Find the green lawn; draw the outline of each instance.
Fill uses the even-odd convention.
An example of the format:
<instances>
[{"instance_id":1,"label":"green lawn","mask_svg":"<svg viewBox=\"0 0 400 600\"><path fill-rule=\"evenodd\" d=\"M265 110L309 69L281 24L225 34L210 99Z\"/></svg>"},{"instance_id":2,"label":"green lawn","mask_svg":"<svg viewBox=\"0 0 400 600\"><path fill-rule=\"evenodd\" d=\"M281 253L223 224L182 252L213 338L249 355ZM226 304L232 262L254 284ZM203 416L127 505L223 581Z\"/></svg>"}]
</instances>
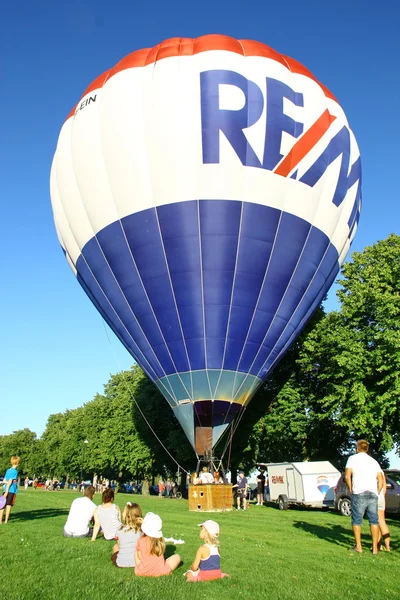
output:
<instances>
[{"instance_id":1,"label":"green lawn","mask_svg":"<svg viewBox=\"0 0 400 600\"><path fill-rule=\"evenodd\" d=\"M156 579L135 578L131 569L117 569L110 561L112 543L99 538L94 544L87 539L66 539L61 534L71 501L78 495L72 492L47 492L29 489L20 491L8 525L0 526L0 598L5 600L52 599L162 600L199 599L269 598L273 600L298 599L365 599L400 598L399 557L400 520L388 519L394 551L390 554L383 552L377 557L371 556L368 528L364 526L364 553L360 555L348 550L352 541L350 520L332 512L293 509L280 511L273 507L252 507L247 511L217 514L189 512L187 502L153 497L145 498L123 494L117 495L117 502L122 508L127 500L139 501L144 513L150 510L159 513L163 520L163 532L166 537L183 538L186 543L176 548L184 562L172 576ZM214 582L186 584L183 572L189 567L199 543L198 522L213 517L220 523L222 567L232 578ZM173 547L167 544L167 555L173 551ZM96 503L100 503L100 496L95 496Z\"/></svg>"}]
</instances>

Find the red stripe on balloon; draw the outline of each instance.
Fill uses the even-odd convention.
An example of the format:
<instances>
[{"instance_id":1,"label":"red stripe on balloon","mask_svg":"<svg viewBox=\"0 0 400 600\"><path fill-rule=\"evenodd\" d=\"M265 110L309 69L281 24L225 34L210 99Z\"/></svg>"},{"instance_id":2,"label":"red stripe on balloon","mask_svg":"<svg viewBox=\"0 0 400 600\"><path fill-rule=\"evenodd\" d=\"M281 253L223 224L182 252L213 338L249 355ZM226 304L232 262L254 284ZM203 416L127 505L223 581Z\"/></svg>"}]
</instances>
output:
<instances>
[{"instance_id":1,"label":"red stripe on balloon","mask_svg":"<svg viewBox=\"0 0 400 600\"><path fill-rule=\"evenodd\" d=\"M328 130L330 126L337 117L331 114L326 109L317 120L296 142L289 152L275 168L273 172L279 175L286 177L297 167L300 162L318 142Z\"/></svg>"},{"instance_id":2,"label":"red stripe on balloon","mask_svg":"<svg viewBox=\"0 0 400 600\"><path fill-rule=\"evenodd\" d=\"M90 84L81 97L82 98L88 94L93 91L101 88L104 84L107 79L110 72L110 69L99 76ZM78 107L79 103L79 101L73 108L70 112L67 118L67 121L70 117L74 116L77 106Z\"/></svg>"},{"instance_id":3,"label":"red stripe on balloon","mask_svg":"<svg viewBox=\"0 0 400 600\"><path fill-rule=\"evenodd\" d=\"M156 63L166 58L185 56L191 56L209 51L225 51L232 52L245 57L264 57L277 61L294 74L301 74L315 81L323 91L326 97L336 100L332 93L314 77L312 73L299 62L285 55L280 54L272 48L260 42L251 40L238 40L228 36L215 34L211 34L195 38L170 38L151 48L140 49L126 56L113 67L94 80L84 93L82 97L91 91L101 88L108 79L117 73L130 68L142 67ZM67 117L74 115L77 104Z\"/></svg>"}]
</instances>

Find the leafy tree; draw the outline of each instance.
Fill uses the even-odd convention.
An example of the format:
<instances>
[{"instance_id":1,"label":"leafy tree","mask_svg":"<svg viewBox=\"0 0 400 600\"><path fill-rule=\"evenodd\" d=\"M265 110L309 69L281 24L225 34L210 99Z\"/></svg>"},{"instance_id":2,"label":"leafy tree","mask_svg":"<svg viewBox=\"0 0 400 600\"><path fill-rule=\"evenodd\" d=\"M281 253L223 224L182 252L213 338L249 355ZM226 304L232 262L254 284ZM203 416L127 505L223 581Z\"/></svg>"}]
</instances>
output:
<instances>
[{"instance_id":1,"label":"leafy tree","mask_svg":"<svg viewBox=\"0 0 400 600\"><path fill-rule=\"evenodd\" d=\"M162 441L169 450L172 456L184 461L194 456L167 403L158 390L147 378L139 367L135 366L131 370L112 375L104 388L104 395L97 394L93 400L87 403L83 407L50 416L44 433L41 440L41 457L37 464L37 470L47 476L78 478L91 478L95 474L112 479L151 478L158 474L176 473L176 463L165 451L158 439Z\"/></svg>"},{"instance_id":2,"label":"leafy tree","mask_svg":"<svg viewBox=\"0 0 400 600\"><path fill-rule=\"evenodd\" d=\"M19 471L20 476L32 475L34 465L34 459L37 441L37 437L35 433L26 428L25 429L14 431L12 434L4 436L0 436L0 472L3 474L10 465L10 457L13 455L18 455L21 459Z\"/></svg>"},{"instance_id":3,"label":"leafy tree","mask_svg":"<svg viewBox=\"0 0 400 600\"><path fill-rule=\"evenodd\" d=\"M82 458L80 441L82 439L81 426L82 419L84 412L84 408L79 408L72 410L68 410L64 413L59 413L50 415L44 432L41 439L42 443L41 449L42 453L41 461L38 466L38 470L43 477L56 477L59 479L66 477L79 478L82 465Z\"/></svg>"},{"instance_id":4,"label":"leafy tree","mask_svg":"<svg viewBox=\"0 0 400 600\"><path fill-rule=\"evenodd\" d=\"M341 309L326 316L307 337L299 361L303 374L303 385L308 394L310 408L320 422L329 424L328 431L337 433L343 444L360 437L369 438L376 453L382 453L391 449L393 442L399 440L400 376L400 236L390 235L387 239L352 255L352 260L343 267L343 277L339 281L342 287L338 292Z\"/></svg>"}]
</instances>

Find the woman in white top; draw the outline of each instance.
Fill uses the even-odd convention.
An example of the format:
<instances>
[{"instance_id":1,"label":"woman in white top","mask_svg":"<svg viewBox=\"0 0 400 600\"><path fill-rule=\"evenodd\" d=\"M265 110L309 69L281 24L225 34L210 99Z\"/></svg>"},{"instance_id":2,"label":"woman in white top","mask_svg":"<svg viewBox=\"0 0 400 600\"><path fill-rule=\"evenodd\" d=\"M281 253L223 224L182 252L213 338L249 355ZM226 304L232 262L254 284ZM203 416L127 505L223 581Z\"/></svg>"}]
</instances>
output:
<instances>
[{"instance_id":1,"label":"woman in white top","mask_svg":"<svg viewBox=\"0 0 400 600\"><path fill-rule=\"evenodd\" d=\"M94 526L91 540L94 542L101 527L104 535L105 540L111 540L115 538L117 531L122 527L121 518L121 513L119 507L114 504L114 491L108 487L102 494L102 504L95 509L94 516Z\"/></svg>"}]
</instances>

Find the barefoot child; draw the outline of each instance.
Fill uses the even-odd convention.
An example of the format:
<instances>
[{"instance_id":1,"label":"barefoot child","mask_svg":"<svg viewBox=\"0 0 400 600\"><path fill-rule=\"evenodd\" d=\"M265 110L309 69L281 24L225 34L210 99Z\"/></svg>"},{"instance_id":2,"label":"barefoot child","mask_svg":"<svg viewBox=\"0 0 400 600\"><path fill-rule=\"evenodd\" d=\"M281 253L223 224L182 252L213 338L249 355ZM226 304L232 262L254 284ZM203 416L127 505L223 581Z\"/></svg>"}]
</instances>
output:
<instances>
[{"instance_id":1,"label":"barefoot child","mask_svg":"<svg viewBox=\"0 0 400 600\"><path fill-rule=\"evenodd\" d=\"M116 534L118 541L113 547L113 552L111 559L115 566L123 568L130 567L135 567L135 555L137 542L141 534L142 514L140 506L135 503L127 502L127 503L122 515L124 523Z\"/></svg>"},{"instance_id":2,"label":"barefoot child","mask_svg":"<svg viewBox=\"0 0 400 600\"><path fill-rule=\"evenodd\" d=\"M166 559L164 557L165 547L165 543L162 532L162 521L159 516L151 512L146 514L141 527L143 535L139 539L137 543L135 557L135 575L140 576L157 577L171 574L173 570L177 568L181 561L180 556L176 554Z\"/></svg>"},{"instance_id":3,"label":"barefoot child","mask_svg":"<svg viewBox=\"0 0 400 600\"><path fill-rule=\"evenodd\" d=\"M198 550L195 558L189 570L185 574L187 582L192 582L205 581L227 577L228 575L221 572L220 565L220 556L218 547L219 545L218 539L220 531L219 524L212 520L208 520L198 526L201 526L200 538L204 543Z\"/></svg>"},{"instance_id":4,"label":"barefoot child","mask_svg":"<svg viewBox=\"0 0 400 600\"><path fill-rule=\"evenodd\" d=\"M4 490L3 494L6 498L5 511L5 523L7 525L10 514L12 506L14 506L17 493L18 493L18 468L20 461L20 457L13 455L10 460L11 466L5 473L3 482L4 486ZM3 518L4 508L0 512L0 524L2 524Z\"/></svg>"}]
</instances>

